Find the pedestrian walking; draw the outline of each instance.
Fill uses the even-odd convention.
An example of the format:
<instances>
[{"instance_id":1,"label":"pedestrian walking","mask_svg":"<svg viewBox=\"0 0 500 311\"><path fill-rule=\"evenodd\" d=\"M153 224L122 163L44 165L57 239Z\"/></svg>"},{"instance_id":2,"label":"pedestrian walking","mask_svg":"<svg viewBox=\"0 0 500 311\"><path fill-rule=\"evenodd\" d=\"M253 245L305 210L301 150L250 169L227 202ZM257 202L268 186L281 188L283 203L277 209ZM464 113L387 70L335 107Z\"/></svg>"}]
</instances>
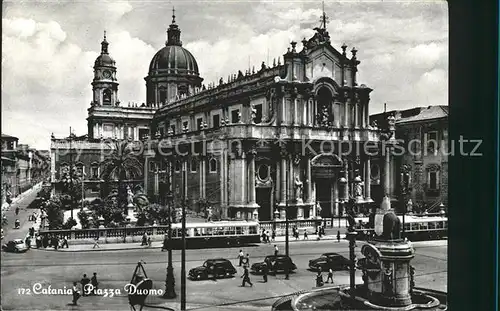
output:
<instances>
[{"instance_id":1,"label":"pedestrian walking","mask_svg":"<svg viewBox=\"0 0 500 311\"><path fill-rule=\"evenodd\" d=\"M266 283L267 283L268 279L268 268L267 264L265 265L264 266L262 271L263 273L263 282Z\"/></svg>"},{"instance_id":2,"label":"pedestrian walking","mask_svg":"<svg viewBox=\"0 0 500 311\"><path fill-rule=\"evenodd\" d=\"M98 273L94 272L90 282L93 287L93 291L92 294L94 295L96 291L98 288L97 274Z\"/></svg>"},{"instance_id":3,"label":"pedestrian walking","mask_svg":"<svg viewBox=\"0 0 500 311\"><path fill-rule=\"evenodd\" d=\"M277 256L279 251L278 246L276 245L274 245L274 256Z\"/></svg>"},{"instance_id":4,"label":"pedestrian walking","mask_svg":"<svg viewBox=\"0 0 500 311\"><path fill-rule=\"evenodd\" d=\"M242 266L243 258L244 258L244 254L242 250L240 248L240 251L238 255L239 262L239 266Z\"/></svg>"},{"instance_id":5,"label":"pedestrian walking","mask_svg":"<svg viewBox=\"0 0 500 311\"><path fill-rule=\"evenodd\" d=\"M274 243L276 237L276 233L275 230L272 230L272 234L271 239Z\"/></svg>"},{"instance_id":6,"label":"pedestrian walking","mask_svg":"<svg viewBox=\"0 0 500 311\"><path fill-rule=\"evenodd\" d=\"M337 242L340 242L340 231L338 231L337 234Z\"/></svg>"},{"instance_id":7,"label":"pedestrian walking","mask_svg":"<svg viewBox=\"0 0 500 311\"><path fill-rule=\"evenodd\" d=\"M266 231L266 239L267 243L271 243L270 240L270 236L269 231Z\"/></svg>"},{"instance_id":8,"label":"pedestrian walking","mask_svg":"<svg viewBox=\"0 0 500 311\"><path fill-rule=\"evenodd\" d=\"M28 235L25 240L25 243L28 249L32 248L31 247L31 239L29 235Z\"/></svg>"},{"instance_id":9,"label":"pedestrian walking","mask_svg":"<svg viewBox=\"0 0 500 311\"><path fill-rule=\"evenodd\" d=\"M100 248L99 243L99 236L97 236L94 241L93 250L97 245L97 248Z\"/></svg>"},{"instance_id":10,"label":"pedestrian walking","mask_svg":"<svg viewBox=\"0 0 500 311\"><path fill-rule=\"evenodd\" d=\"M333 270L330 268L328 272L327 283L330 283L330 279L332 284L333 284Z\"/></svg>"},{"instance_id":11,"label":"pedestrian walking","mask_svg":"<svg viewBox=\"0 0 500 311\"><path fill-rule=\"evenodd\" d=\"M162 253L166 248L168 251L168 235L165 234L164 237L163 244L161 249Z\"/></svg>"},{"instance_id":12,"label":"pedestrian walking","mask_svg":"<svg viewBox=\"0 0 500 311\"><path fill-rule=\"evenodd\" d=\"M250 284L251 287L253 287L253 283L252 285L249 275L249 272L247 267L244 267L244 274L242 276L243 280L242 283L242 287L246 287L245 286L246 283Z\"/></svg>"},{"instance_id":13,"label":"pedestrian walking","mask_svg":"<svg viewBox=\"0 0 500 311\"><path fill-rule=\"evenodd\" d=\"M146 232L145 232L142 237L142 241L141 246L143 246L147 245L147 241L148 237Z\"/></svg>"},{"instance_id":14,"label":"pedestrian walking","mask_svg":"<svg viewBox=\"0 0 500 311\"><path fill-rule=\"evenodd\" d=\"M17 219L15 221L15 229L19 229L20 227L20 221L21 220Z\"/></svg>"},{"instance_id":15,"label":"pedestrian walking","mask_svg":"<svg viewBox=\"0 0 500 311\"><path fill-rule=\"evenodd\" d=\"M316 287L320 287L324 285L323 278L321 270L319 271L318 272L318 273L316 277Z\"/></svg>"},{"instance_id":16,"label":"pedestrian walking","mask_svg":"<svg viewBox=\"0 0 500 311\"><path fill-rule=\"evenodd\" d=\"M245 259L245 263L248 268L250 265L249 259L249 255L247 252Z\"/></svg>"},{"instance_id":17,"label":"pedestrian walking","mask_svg":"<svg viewBox=\"0 0 500 311\"><path fill-rule=\"evenodd\" d=\"M41 248L42 246L42 239L40 235L37 235L36 238L36 246L37 248Z\"/></svg>"},{"instance_id":18,"label":"pedestrian walking","mask_svg":"<svg viewBox=\"0 0 500 311\"><path fill-rule=\"evenodd\" d=\"M68 241L66 236L63 236L62 241L61 248L64 248L66 245L66 248L69 248Z\"/></svg>"},{"instance_id":19,"label":"pedestrian walking","mask_svg":"<svg viewBox=\"0 0 500 311\"><path fill-rule=\"evenodd\" d=\"M15 211L16 217L19 213L19 207L16 207Z\"/></svg>"},{"instance_id":20,"label":"pedestrian walking","mask_svg":"<svg viewBox=\"0 0 500 311\"><path fill-rule=\"evenodd\" d=\"M305 239L309 240L308 239L307 229L304 229L304 240L307 240Z\"/></svg>"},{"instance_id":21,"label":"pedestrian walking","mask_svg":"<svg viewBox=\"0 0 500 311\"><path fill-rule=\"evenodd\" d=\"M81 295L79 289L77 285L77 282L73 282L73 286L72 291L73 299L72 303L73 305L77 305L77 302Z\"/></svg>"},{"instance_id":22,"label":"pedestrian walking","mask_svg":"<svg viewBox=\"0 0 500 311\"><path fill-rule=\"evenodd\" d=\"M152 245L152 241L151 237L148 237L147 243L150 248Z\"/></svg>"},{"instance_id":23,"label":"pedestrian walking","mask_svg":"<svg viewBox=\"0 0 500 311\"><path fill-rule=\"evenodd\" d=\"M82 280L81 278L82 290L83 293L82 294L83 296L87 296L88 293L86 293L86 285L90 283L92 281L86 276L88 275L84 274Z\"/></svg>"},{"instance_id":24,"label":"pedestrian walking","mask_svg":"<svg viewBox=\"0 0 500 311\"><path fill-rule=\"evenodd\" d=\"M56 236L54 236L52 242L55 250L57 250L59 246L59 238Z\"/></svg>"},{"instance_id":25,"label":"pedestrian walking","mask_svg":"<svg viewBox=\"0 0 500 311\"><path fill-rule=\"evenodd\" d=\"M266 237L265 230L262 230L262 234L261 235L262 239L262 243L266 243Z\"/></svg>"}]
</instances>

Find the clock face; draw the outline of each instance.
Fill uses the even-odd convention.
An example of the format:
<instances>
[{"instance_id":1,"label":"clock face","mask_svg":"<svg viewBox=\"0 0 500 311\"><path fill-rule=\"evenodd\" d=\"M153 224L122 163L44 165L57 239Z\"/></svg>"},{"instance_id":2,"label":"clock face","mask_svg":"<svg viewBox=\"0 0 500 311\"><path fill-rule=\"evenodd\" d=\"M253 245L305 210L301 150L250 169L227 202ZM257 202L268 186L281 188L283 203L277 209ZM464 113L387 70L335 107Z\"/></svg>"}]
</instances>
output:
<instances>
[{"instance_id":1,"label":"clock face","mask_svg":"<svg viewBox=\"0 0 500 311\"><path fill-rule=\"evenodd\" d=\"M103 77L107 79L109 79L111 76L111 72L109 70L105 70L104 72L103 70Z\"/></svg>"}]
</instances>

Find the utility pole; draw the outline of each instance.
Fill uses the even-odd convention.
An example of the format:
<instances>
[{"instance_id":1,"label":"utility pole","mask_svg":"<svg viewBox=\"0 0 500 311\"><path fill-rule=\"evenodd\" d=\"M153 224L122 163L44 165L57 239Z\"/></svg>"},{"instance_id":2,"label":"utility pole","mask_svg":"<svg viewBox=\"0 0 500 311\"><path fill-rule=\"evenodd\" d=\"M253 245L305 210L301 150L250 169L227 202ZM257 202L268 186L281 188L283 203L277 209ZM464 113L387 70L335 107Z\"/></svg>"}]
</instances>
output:
<instances>
[{"instance_id":1,"label":"utility pole","mask_svg":"<svg viewBox=\"0 0 500 311\"><path fill-rule=\"evenodd\" d=\"M186 194L187 172L187 163L188 162L184 161L183 166L183 189L182 212L182 240L181 263L181 309L182 311L186 310L186 257L185 259L186 251L186 238L185 240L186 232Z\"/></svg>"}]
</instances>

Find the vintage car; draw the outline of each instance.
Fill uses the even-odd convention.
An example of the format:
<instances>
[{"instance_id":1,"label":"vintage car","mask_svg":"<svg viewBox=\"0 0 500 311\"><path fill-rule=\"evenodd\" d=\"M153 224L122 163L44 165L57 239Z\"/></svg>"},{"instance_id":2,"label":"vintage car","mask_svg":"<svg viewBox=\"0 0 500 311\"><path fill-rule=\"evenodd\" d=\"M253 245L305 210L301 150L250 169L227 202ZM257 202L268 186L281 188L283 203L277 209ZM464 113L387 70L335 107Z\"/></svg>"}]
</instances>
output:
<instances>
[{"instance_id":1,"label":"vintage car","mask_svg":"<svg viewBox=\"0 0 500 311\"><path fill-rule=\"evenodd\" d=\"M267 271L274 272L285 271L285 269L288 265L289 273L297 269L296 265L293 262L291 258L285 255L270 255L265 258L263 262L254 263L251 267L251 272L255 274L261 274L264 270L267 265Z\"/></svg>"},{"instance_id":2,"label":"vintage car","mask_svg":"<svg viewBox=\"0 0 500 311\"><path fill-rule=\"evenodd\" d=\"M329 269L336 270L344 270L349 269L350 260L341 255L337 253L323 253L319 258L315 259L309 261L309 268L314 271L329 271Z\"/></svg>"},{"instance_id":3,"label":"vintage car","mask_svg":"<svg viewBox=\"0 0 500 311\"><path fill-rule=\"evenodd\" d=\"M238 272L229 260L222 258L217 258L213 259L206 260L202 266L196 267L189 271L189 278L193 280L200 280L207 279L210 277L220 278L231 277Z\"/></svg>"},{"instance_id":4,"label":"vintage car","mask_svg":"<svg viewBox=\"0 0 500 311\"><path fill-rule=\"evenodd\" d=\"M26 252L28 249L25 243L22 239L17 239L10 241L2 246L3 251L20 253L22 252Z\"/></svg>"}]
</instances>

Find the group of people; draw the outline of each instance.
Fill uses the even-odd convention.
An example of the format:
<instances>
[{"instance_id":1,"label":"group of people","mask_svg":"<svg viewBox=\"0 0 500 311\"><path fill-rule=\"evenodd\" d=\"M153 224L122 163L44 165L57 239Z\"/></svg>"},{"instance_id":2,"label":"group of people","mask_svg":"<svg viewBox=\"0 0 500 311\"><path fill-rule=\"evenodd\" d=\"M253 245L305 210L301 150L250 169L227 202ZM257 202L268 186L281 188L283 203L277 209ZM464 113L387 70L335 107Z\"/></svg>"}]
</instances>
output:
<instances>
[{"instance_id":1,"label":"group of people","mask_svg":"<svg viewBox=\"0 0 500 311\"><path fill-rule=\"evenodd\" d=\"M319 270L316 277L316 287L320 287L324 285L323 277L322 272L323 271ZM326 283L330 283L330 280L333 285L333 270L330 268L328 272Z\"/></svg>"},{"instance_id":2,"label":"group of people","mask_svg":"<svg viewBox=\"0 0 500 311\"><path fill-rule=\"evenodd\" d=\"M63 247L69 248L69 246L68 241L66 236L59 237L58 235L44 235L43 237L39 234L35 234L35 230L32 226L32 228L30 228L30 232L26 239L26 244L27 244L29 248L31 243L31 238L35 238L37 248L41 248L54 247L56 251L59 248L65 248Z\"/></svg>"},{"instance_id":3,"label":"group of people","mask_svg":"<svg viewBox=\"0 0 500 311\"><path fill-rule=\"evenodd\" d=\"M142 246L151 246L152 242L152 240L150 236L149 238L146 232L145 232L142 237L141 247Z\"/></svg>"},{"instance_id":4,"label":"group of people","mask_svg":"<svg viewBox=\"0 0 500 311\"><path fill-rule=\"evenodd\" d=\"M299 238L299 234L300 236L299 230L295 225L292 230L292 235L297 241ZM307 229L304 229L303 238L304 240L309 239L308 236Z\"/></svg>"},{"instance_id":5,"label":"group of people","mask_svg":"<svg viewBox=\"0 0 500 311\"><path fill-rule=\"evenodd\" d=\"M271 243L271 241L275 241L276 235L276 234L275 230L272 230L272 234L270 235L269 236L269 231L267 231L263 229L262 232L261 236L262 238L262 243Z\"/></svg>"},{"instance_id":6,"label":"group of people","mask_svg":"<svg viewBox=\"0 0 500 311\"><path fill-rule=\"evenodd\" d=\"M244 254L242 250L240 249L238 256L239 262L239 266L240 266L248 267L250 264L249 259L249 255L247 252L246 257Z\"/></svg>"},{"instance_id":7,"label":"group of people","mask_svg":"<svg viewBox=\"0 0 500 311\"><path fill-rule=\"evenodd\" d=\"M97 273L94 272L92 277L90 280L85 273L83 277L80 282L81 286L81 291L78 285L78 282L73 282L72 295L73 293L73 302L72 300L73 305L77 305L77 303L78 299L82 296L87 296L96 295L96 292L98 288ZM93 286L88 286L89 284Z\"/></svg>"}]
</instances>

